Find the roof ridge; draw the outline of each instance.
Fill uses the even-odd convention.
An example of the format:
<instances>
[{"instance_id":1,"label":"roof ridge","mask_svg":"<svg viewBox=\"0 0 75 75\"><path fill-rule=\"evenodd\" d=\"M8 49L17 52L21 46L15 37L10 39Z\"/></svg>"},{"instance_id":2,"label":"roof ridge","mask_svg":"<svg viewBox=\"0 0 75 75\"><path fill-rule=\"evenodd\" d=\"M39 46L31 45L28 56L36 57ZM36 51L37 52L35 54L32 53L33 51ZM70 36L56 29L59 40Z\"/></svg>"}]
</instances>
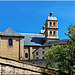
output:
<instances>
[{"instance_id":1,"label":"roof ridge","mask_svg":"<svg viewBox=\"0 0 75 75\"><path fill-rule=\"evenodd\" d=\"M31 33L18 33L21 34L26 34L37 35L43 35L41 34L37 33L39 34Z\"/></svg>"},{"instance_id":2,"label":"roof ridge","mask_svg":"<svg viewBox=\"0 0 75 75\"><path fill-rule=\"evenodd\" d=\"M24 36L20 34L15 31L9 27L9 28L4 31L0 33L0 35L5 36L5 35L8 36Z\"/></svg>"},{"instance_id":3,"label":"roof ridge","mask_svg":"<svg viewBox=\"0 0 75 75\"><path fill-rule=\"evenodd\" d=\"M0 33L2 33L8 30L11 30L15 32L16 34L17 32L13 30L13 29L9 27L10 28L8 28L4 31Z\"/></svg>"}]
</instances>

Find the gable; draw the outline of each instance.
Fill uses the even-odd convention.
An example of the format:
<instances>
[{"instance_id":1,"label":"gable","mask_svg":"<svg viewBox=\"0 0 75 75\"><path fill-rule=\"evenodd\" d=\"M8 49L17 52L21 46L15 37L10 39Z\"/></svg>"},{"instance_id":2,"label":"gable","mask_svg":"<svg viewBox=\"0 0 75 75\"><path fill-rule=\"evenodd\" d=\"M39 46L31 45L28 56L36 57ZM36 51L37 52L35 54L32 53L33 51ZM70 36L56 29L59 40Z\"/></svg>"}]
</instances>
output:
<instances>
[{"instance_id":1,"label":"gable","mask_svg":"<svg viewBox=\"0 0 75 75\"><path fill-rule=\"evenodd\" d=\"M23 36L12 29L10 28L9 28L4 31L0 33L1 36Z\"/></svg>"}]
</instances>

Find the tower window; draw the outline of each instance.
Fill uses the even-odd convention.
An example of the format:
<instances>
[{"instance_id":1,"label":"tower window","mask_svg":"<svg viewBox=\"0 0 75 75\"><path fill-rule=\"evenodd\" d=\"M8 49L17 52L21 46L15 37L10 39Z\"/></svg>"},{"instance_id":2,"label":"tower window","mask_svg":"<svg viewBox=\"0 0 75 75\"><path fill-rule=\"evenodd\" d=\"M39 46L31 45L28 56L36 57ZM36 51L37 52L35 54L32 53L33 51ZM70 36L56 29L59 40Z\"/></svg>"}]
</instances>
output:
<instances>
[{"instance_id":1,"label":"tower window","mask_svg":"<svg viewBox=\"0 0 75 75\"><path fill-rule=\"evenodd\" d=\"M52 31L50 31L50 35L52 35Z\"/></svg>"},{"instance_id":2,"label":"tower window","mask_svg":"<svg viewBox=\"0 0 75 75\"><path fill-rule=\"evenodd\" d=\"M53 22L53 26L55 26L55 22Z\"/></svg>"},{"instance_id":3,"label":"tower window","mask_svg":"<svg viewBox=\"0 0 75 75\"><path fill-rule=\"evenodd\" d=\"M54 30L54 34L55 36L55 32Z\"/></svg>"},{"instance_id":4,"label":"tower window","mask_svg":"<svg viewBox=\"0 0 75 75\"><path fill-rule=\"evenodd\" d=\"M25 53L25 58L28 58L28 53Z\"/></svg>"},{"instance_id":5,"label":"tower window","mask_svg":"<svg viewBox=\"0 0 75 75\"><path fill-rule=\"evenodd\" d=\"M36 55L38 55L38 52L36 52Z\"/></svg>"},{"instance_id":6,"label":"tower window","mask_svg":"<svg viewBox=\"0 0 75 75\"><path fill-rule=\"evenodd\" d=\"M52 26L52 22L50 22L50 26Z\"/></svg>"},{"instance_id":7,"label":"tower window","mask_svg":"<svg viewBox=\"0 0 75 75\"><path fill-rule=\"evenodd\" d=\"M13 40L11 39L8 40L9 46L12 46L13 44Z\"/></svg>"}]
</instances>

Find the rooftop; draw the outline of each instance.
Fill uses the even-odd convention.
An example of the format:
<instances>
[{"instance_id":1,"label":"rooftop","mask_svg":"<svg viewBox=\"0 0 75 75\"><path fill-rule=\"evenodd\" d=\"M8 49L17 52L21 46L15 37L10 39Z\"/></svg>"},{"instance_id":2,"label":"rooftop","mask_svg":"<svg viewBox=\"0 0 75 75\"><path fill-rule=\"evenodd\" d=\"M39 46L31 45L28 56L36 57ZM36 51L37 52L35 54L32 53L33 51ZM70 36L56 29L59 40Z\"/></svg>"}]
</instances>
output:
<instances>
[{"instance_id":1,"label":"rooftop","mask_svg":"<svg viewBox=\"0 0 75 75\"><path fill-rule=\"evenodd\" d=\"M20 34L24 36L25 36L24 39L24 45L28 45L31 46L29 45L34 46L40 46L44 44L45 40L45 36L41 34L36 34L24 33L18 33Z\"/></svg>"},{"instance_id":2,"label":"rooftop","mask_svg":"<svg viewBox=\"0 0 75 75\"><path fill-rule=\"evenodd\" d=\"M24 36L20 34L13 30L14 29L9 28L8 29L4 30L6 31L0 32L0 36Z\"/></svg>"}]
</instances>

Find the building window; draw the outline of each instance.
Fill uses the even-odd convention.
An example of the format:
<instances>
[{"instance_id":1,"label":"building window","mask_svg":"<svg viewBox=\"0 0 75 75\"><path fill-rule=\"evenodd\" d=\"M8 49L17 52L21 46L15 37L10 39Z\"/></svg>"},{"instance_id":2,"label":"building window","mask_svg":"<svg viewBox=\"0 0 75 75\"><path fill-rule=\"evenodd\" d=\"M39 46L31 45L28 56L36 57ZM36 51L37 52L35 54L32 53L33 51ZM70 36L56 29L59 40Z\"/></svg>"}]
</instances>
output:
<instances>
[{"instance_id":1,"label":"building window","mask_svg":"<svg viewBox=\"0 0 75 75\"><path fill-rule=\"evenodd\" d=\"M37 56L36 59L39 59Z\"/></svg>"},{"instance_id":2,"label":"building window","mask_svg":"<svg viewBox=\"0 0 75 75\"><path fill-rule=\"evenodd\" d=\"M25 53L25 58L28 58L28 53Z\"/></svg>"},{"instance_id":3,"label":"building window","mask_svg":"<svg viewBox=\"0 0 75 75\"><path fill-rule=\"evenodd\" d=\"M9 46L12 46L13 44L13 40L11 39L8 40Z\"/></svg>"},{"instance_id":4,"label":"building window","mask_svg":"<svg viewBox=\"0 0 75 75\"><path fill-rule=\"evenodd\" d=\"M38 52L36 52L36 55L38 55Z\"/></svg>"},{"instance_id":5,"label":"building window","mask_svg":"<svg viewBox=\"0 0 75 75\"><path fill-rule=\"evenodd\" d=\"M55 32L54 30L54 34L55 36Z\"/></svg>"},{"instance_id":6,"label":"building window","mask_svg":"<svg viewBox=\"0 0 75 75\"><path fill-rule=\"evenodd\" d=\"M50 26L52 26L52 22L50 22Z\"/></svg>"},{"instance_id":7,"label":"building window","mask_svg":"<svg viewBox=\"0 0 75 75\"><path fill-rule=\"evenodd\" d=\"M52 31L50 31L50 35L52 35Z\"/></svg>"},{"instance_id":8,"label":"building window","mask_svg":"<svg viewBox=\"0 0 75 75\"><path fill-rule=\"evenodd\" d=\"M55 26L55 22L53 22L53 26Z\"/></svg>"},{"instance_id":9,"label":"building window","mask_svg":"<svg viewBox=\"0 0 75 75\"><path fill-rule=\"evenodd\" d=\"M46 53L44 52L46 51L42 51L42 54Z\"/></svg>"},{"instance_id":10,"label":"building window","mask_svg":"<svg viewBox=\"0 0 75 75\"><path fill-rule=\"evenodd\" d=\"M42 59L45 59L45 57L42 57Z\"/></svg>"},{"instance_id":11,"label":"building window","mask_svg":"<svg viewBox=\"0 0 75 75\"><path fill-rule=\"evenodd\" d=\"M49 50L51 48L49 45Z\"/></svg>"},{"instance_id":12,"label":"building window","mask_svg":"<svg viewBox=\"0 0 75 75\"><path fill-rule=\"evenodd\" d=\"M43 49L45 48L43 47L42 47Z\"/></svg>"}]
</instances>

